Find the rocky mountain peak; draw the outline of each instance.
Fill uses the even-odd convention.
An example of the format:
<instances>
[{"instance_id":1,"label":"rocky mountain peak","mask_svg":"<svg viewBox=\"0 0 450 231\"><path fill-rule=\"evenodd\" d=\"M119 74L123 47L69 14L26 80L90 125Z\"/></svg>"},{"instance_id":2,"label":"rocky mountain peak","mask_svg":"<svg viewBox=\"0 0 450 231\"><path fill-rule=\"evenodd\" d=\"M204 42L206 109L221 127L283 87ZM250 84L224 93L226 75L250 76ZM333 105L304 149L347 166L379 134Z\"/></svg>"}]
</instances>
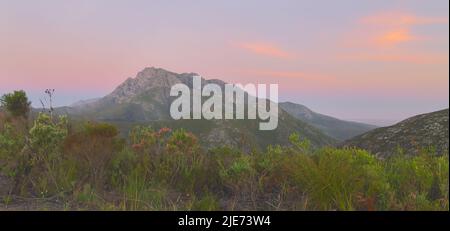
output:
<instances>
[{"instance_id":1,"label":"rocky mountain peak","mask_svg":"<svg viewBox=\"0 0 450 231\"><path fill-rule=\"evenodd\" d=\"M172 75L177 75L177 74L166 70L161 68L151 67L146 67L136 75L136 78L139 79L147 79L156 78L160 78Z\"/></svg>"},{"instance_id":2,"label":"rocky mountain peak","mask_svg":"<svg viewBox=\"0 0 450 231\"><path fill-rule=\"evenodd\" d=\"M105 97L115 102L120 103L127 102L136 96L148 92L152 92L157 91L161 89L168 89L175 84L183 82L179 74L165 70L161 68L152 67L148 67L137 73L136 78L129 78L116 88L110 95Z\"/></svg>"},{"instance_id":3,"label":"rocky mountain peak","mask_svg":"<svg viewBox=\"0 0 450 231\"><path fill-rule=\"evenodd\" d=\"M286 109L287 108L290 109L291 113L291 114L295 114L306 119L312 119L314 116L314 112L307 107L303 105L290 102L286 102L282 104L284 104Z\"/></svg>"},{"instance_id":4,"label":"rocky mountain peak","mask_svg":"<svg viewBox=\"0 0 450 231\"><path fill-rule=\"evenodd\" d=\"M162 92L165 97L168 98L168 92L173 85L180 83L186 84L187 86L192 87L193 83L193 77L200 75L196 73L184 73L178 74L161 68L151 67L147 67L137 73L136 77L132 78L129 78L116 88L112 93L105 97L107 99L117 103L129 102L133 98L139 95L146 94L153 92ZM216 79L207 80L202 77L202 85L210 83L219 84L222 88L226 83L224 81Z\"/></svg>"}]
</instances>

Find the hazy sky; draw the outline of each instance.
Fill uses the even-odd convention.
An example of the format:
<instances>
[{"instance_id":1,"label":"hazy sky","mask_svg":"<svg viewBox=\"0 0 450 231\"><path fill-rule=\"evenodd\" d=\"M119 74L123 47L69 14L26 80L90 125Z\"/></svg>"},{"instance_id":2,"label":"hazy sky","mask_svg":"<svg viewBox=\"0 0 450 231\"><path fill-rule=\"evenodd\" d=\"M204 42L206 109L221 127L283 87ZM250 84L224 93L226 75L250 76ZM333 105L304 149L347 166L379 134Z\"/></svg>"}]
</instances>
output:
<instances>
[{"instance_id":1,"label":"hazy sky","mask_svg":"<svg viewBox=\"0 0 450 231\"><path fill-rule=\"evenodd\" d=\"M241 82L278 83L281 100L288 100L306 105L316 111L346 119L401 119L416 114L449 107L449 0L367 0L271 1L253 0L201 1L75 0L71 1L51 0L0 0L0 94L16 89L25 89L36 106L45 88L56 88L56 101L59 106L79 100L106 95L128 77L133 77L146 66L154 66L177 72L196 72L207 78L217 78L233 83Z\"/></svg>"}]
</instances>

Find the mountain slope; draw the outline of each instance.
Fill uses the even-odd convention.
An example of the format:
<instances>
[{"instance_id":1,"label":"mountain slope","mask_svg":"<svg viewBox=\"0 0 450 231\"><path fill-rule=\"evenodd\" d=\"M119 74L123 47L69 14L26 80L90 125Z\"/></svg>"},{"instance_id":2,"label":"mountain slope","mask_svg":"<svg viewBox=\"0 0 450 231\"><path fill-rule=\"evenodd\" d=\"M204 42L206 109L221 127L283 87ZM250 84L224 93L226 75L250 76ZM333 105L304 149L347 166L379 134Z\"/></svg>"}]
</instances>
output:
<instances>
[{"instance_id":1,"label":"mountain slope","mask_svg":"<svg viewBox=\"0 0 450 231\"><path fill-rule=\"evenodd\" d=\"M258 147L263 148L270 144L287 144L290 133L297 132L303 138L309 139L314 148L334 144L335 140L314 127L293 117L279 108L278 128L271 131L259 131L258 126L259 120L173 120L170 116L170 106L175 97L170 97L170 90L173 85L179 83L184 83L192 89L194 73L177 74L163 69L151 67L139 72L135 78L129 78L115 89L111 94L97 100L91 100L75 104L73 107L67 107L58 109L60 113L66 113L78 118L99 120L117 124L125 135L134 124L149 124L156 128L165 126L175 128L184 128L196 134L205 145L209 146L226 144L232 146L248 148ZM224 88L225 82L215 79L207 80L202 78L202 85L209 83L214 83Z\"/></svg>"},{"instance_id":2,"label":"mountain slope","mask_svg":"<svg viewBox=\"0 0 450 231\"><path fill-rule=\"evenodd\" d=\"M395 153L399 147L408 155L414 155L418 153L421 148L427 148L431 147L435 148L438 154L448 153L449 143L449 109L439 111L412 117L390 127L379 128L354 138L343 143L343 146L352 146L367 149L378 156L385 157Z\"/></svg>"},{"instance_id":3,"label":"mountain slope","mask_svg":"<svg viewBox=\"0 0 450 231\"><path fill-rule=\"evenodd\" d=\"M327 135L337 140L342 141L346 140L358 135L362 134L378 127L367 124L348 121L338 119L325 115L317 113L302 105L289 102L284 102L279 104L279 107L283 109L290 114L296 118L305 122L317 128Z\"/></svg>"}]
</instances>

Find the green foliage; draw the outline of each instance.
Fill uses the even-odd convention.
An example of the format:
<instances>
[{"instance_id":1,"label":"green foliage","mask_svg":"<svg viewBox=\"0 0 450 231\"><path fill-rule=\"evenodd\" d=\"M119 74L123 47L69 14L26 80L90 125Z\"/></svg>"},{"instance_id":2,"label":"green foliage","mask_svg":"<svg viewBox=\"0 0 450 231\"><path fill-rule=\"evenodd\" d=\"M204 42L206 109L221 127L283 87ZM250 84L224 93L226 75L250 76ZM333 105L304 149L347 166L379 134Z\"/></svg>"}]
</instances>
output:
<instances>
[{"instance_id":1,"label":"green foliage","mask_svg":"<svg viewBox=\"0 0 450 231\"><path fill-rule=\"evenodd\" d=\"M19 161L19 157L25 144L25 135L21 134L17 127L10 123L4 123L2 128L0 126L0 173L10 177L15 177L19 173L18 169Z\"/></svg>"},{"instance_id":2,"label":"green foliage","mask_svg":"<svg viewBox=\"0 0 450 231\"><path fill-rule=\"evenodd\" d=\"M200 151L200 147L195 137L190 133L188 133L181 129L172 132L165 142L164 148L160 153L155 155L154 161L152 165L153 174L156 179L161 179L162 182L167 184L174 185L180 190L187 192L192 192L196 187L200 187L202 181L204 181L207 176L204 171L205 161L205 156ZM162 128L158 133L167 129Z\"/></svg>"},{"instance_id":3,"label":"green foliage","mask_svg":"<svg viewBox=\"0 0 450 231\"><path fill-rule=\"evenodd\" d=\"M252 164L252 160L250 156L246 155L234 150L227 150L219 154L216 153L216 160L217 162L219 175L223 185L230 187L233 191L238 192L240 188L242 192L249 184L255 172Z\"/></svg>"},{"instance_id":4,"label":"green foliage","mask_svg":"<svg viewBox=\"0 0 450 231\"><path fill-rule=\"evenodd\" d=\"M138 149L146 149L142 151L144 152L148 152L151 150L147 150L150 148L157 143L156 142L157 135L151 127L147 126L135 126L131 131L129 135L129 138L133 148Z\"/></svg>"},{"instance_id":5,"label":"green foliage","mask_svg":"<svg viewBox=\"0 0 450 231\"><path fill-rule=\"evenodd\" d=\"M296 133L294 133L289 136L289 140L290 142L297 150L305 152L310 150L310 141L305 139L304 140L300 140L300 136Z\"/></svg>"},{"instance_id":6,"label":"green foliage","mask_svg":"<svg viewBox=\"0 0 450 231\"><path fill-rule=\"evenodd\" d=\"M67 117L62 116L54 122L48 114L40 113L34 123L33 127L30 129L28 138L29 140L29 161L22 163L24 169L28 169L29 171L28 179L32 186L39 195L43 197L59 192L63 190L60 186L59 182L66 179L57 173L70 174L70 172L63 168L62 144L68 133L67 124Z\"/></svg>"},{"instance_id":7,"label":"green foliage","mask_svg":"<svg viewBox=\"0 0 450 231\"><path fill-rule=\"evenodd\" d=\"M374 209L374 205L370 201L382 195L380 193L384 192L389 188L383 176L383 169L379 162L373 156L366 152L361 150L343 149L324 149L315 156L314 162L307 165L298 165L300 169L305 167L307 169L298 171L302 174L297 176L299 183L305 186L311 198L317 206L317 209L326 210L334 209L345 210L353 210L358 208L358 203L362 203L366 202L367 206L362 206L361 209Z\"/></svg>"},{"instance_id":8,"label":"green foliage","mask_svg":"<svg viewBox=\"0 0 450 231\"><path fill-rule=\"evenodd\" d=\"M0 164L3 174L9 176L19 188L13 194L26 194L30 197L53 198L63 201L65 209L148 210L344 210L448 210L449 174L449 154L436 156L432 150L424 150L418 156L407 156L401 153L383 161L364 150L343 148L333 148L311 149L310 142L293 133L289 138L291 146L270 146L264 151L246 152L225 146L203 151L194 135L181 129L174 130L163 128L155 130L147 126L136 126L130 133L126 141L118 136L118 131L115 126L105 123L84 123L69 131L66 116L54 119L45 114L39 114L30 130L19 129L19 123L0 118Z\"/></svg>"},{"instance_id":9,"label":"green foliage","mask_svg":"<svg viewBox=\"0 0 450 231\"><path fill-rule=\"evenodd\" d=\"M197 142L197 138L191 133L184 131L184 129L180 129L173 132L167 142L167 146L166 147L168 152L173 154L178 153L184 153L185 155L189 155L193 154L197 151L199 150L199 146Z\"/></svg>"},{"instance_id":10,"label":"green foliage","mask_svg":"<svg viewBox=\"0 0 450 231\"><path fill-rule=\"evenodd\" d=\"M57 122L53 121L50 116L44 113L40 113L36 120L35 119L34 125L30 130L30 146L40 154L45 155L50 155L55 153L59 151L58 148L60 148L63 140L64 140L68 133L67 126L67 119L65 116L61 116Z\"/></svg>"},{"instance_id":11,"label":"green foliage","mask_svg":"<svg viewBox=\"0 0 450 231\"><path fill-rule=\"evenodd\" d=\"M441 156L436 156L427 153L423 153L414 157L405 156L400 154L389 159L386 163L386 171L390 184L393 188L397 198L399 198L398 204L393 205L396 209L403 210L429 210L433 203L424 203L424 200L439 201L443 207L448 209L448 201L449 163L448 154Z\"/></svg>"},{"instance_id":12,"label":"green foliage","mask_svg":"<svg viewBox=\"0 0 450 231\"><path fill-rule=\"evenodd\" d=\"M5 109L15 117L22 117L27 118L30 110L30 105L31 103L29 102L25 92L22 90L18 91L14 91L13 93L4 94L0 99L1 106L7 108Z\"/></svg>"},{"instance_id":13,"label":"green foliage","mask_svg":"<svg viewBox=\"0 0 450 231\"><path fill-rule=\"evenodd\" d=\"M111 177L110 176L110 170L112 162L115 156L122 151L125 144L124 140L117 137L118 131L115 126L105 123L86 123L79 131L75 131L66 138L64 144L64 155L69 159L73 160L78 169L80 178L88 179L95 190L99 190L103 189Z\"/></svg>"},{"instance_id":14,"label":"green foliage","mask_svg":"<svg viewBox=\"0 0 450 231\"><path fill-rule=\"evenodd\" d=\"M190 209L194 211L214 211L220 209L219 201L218 200L215 196L211 194L208 194L203 197L197 200L195 200L191 208Z\"/></svg>"},{"instance_id":15,"label":"green foliage","mask_svg":"<svg viewBox=\"0 0 450 231\"><path fill-rule=\"evenodd\" d=\"M118 133L118 129L114 126L110 124L106 123L89 123L85 124L85 132L88 136L93 137L100 137L111 138L117 136L119 132Z\"/></svg>"},{"instance_id":16,"label":"green foliage","mask_svg":"<svg viewBox=\"0 0 450 231\"><path fill-rule=\"evenodd\" d=\"M123 204L130 209L155 209L153 208L166 209L170 205L165 199L165 195L160 195L168 187L189 195L193 195L197 189L201 188L205 185L204 183L208 178L208 169L205 160L205 156L201 154L197 140L193 135L182 130L171 131L171 129L166 128L162 128L155 132L151 127L141 126L136 126L130 133L129 139L131 148L125 149L113 158L112 162L111 179L111 183L120 189L127 197ZM144 202L149 200L153 203L148 204Z\"/></svg>"}]
</instances>

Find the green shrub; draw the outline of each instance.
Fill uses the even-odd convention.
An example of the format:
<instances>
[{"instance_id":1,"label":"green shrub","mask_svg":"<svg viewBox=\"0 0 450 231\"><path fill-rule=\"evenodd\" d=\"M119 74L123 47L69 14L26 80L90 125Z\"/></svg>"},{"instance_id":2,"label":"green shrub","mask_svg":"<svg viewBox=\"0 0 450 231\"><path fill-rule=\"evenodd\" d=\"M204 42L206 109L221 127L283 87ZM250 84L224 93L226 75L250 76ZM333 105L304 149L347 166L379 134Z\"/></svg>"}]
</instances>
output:
<instances>
[{"instance_id":1,"label":"green shrub","mask_svg":"<svg viewBox=\"0 0 450 231\"><path fill-rule=\"evenodd\" d=\"M323 210L331 210L335 209L342 210L354 210L358 208L358 204L363 203L367 204L360 209L375 209L376 200L383 197L382 192L385 192L389 187L383 175L383 169L379 162L375 157L364 151L353 149L333 149L329 148L320 151L313 157L314 161L307 160L307 157L302 157L298 166L298 174L295 174L297 180L305 189L308 193L308 195L313 201L315 206L312 208Z\"/></svg>"},{"instance_id":2,"label":"green shrub","mask_svg":"<svg viewBox=\"0 0 450 231\"><path fill-rule=\"evenodd\" d=\"M58 169L62 167L61 164L63 159L62 154L62 144L67 135L67 121L66 117L60 117L55 121L52 120L48 114L40 113L35 121L33 126L29 132L29 138L30 158L28 162L22 163L25 165L24 169L29 169L29 178L30 182L37 193L44 197L61 191L59 183L60 176L57 175Z\"/></svg>"},{"instance_id":3,"label":"green shrub","mask_svg":"<svg viewBox=\"0 0 450 231\"><path fill-rule=\"evenodd\" d=\"M104 123L87 123L82 130L69 135L64 143L64 153L66 157L76 161L80 173L79 177L85 180L87 179L91 182L91 186L96 190L102 190L111 178L109 175L112 161L116 154L121 152L125 144L124 140L117 137L118 133L116 128L112 125Z\"/></svg>"},{"instance_id":4,"label":"green shrub","mask_svg":"<svg viewBox=\"0 0 450 231\"><path fill-rule=\"evenodd\" d=\"M18 131L12 124L8 123L4 123L2 128L0 128L0 172L8 176L15 176L17 173L17 169L19 162L20 154L25 144L25 136Z\"/></svg>"},{"instance_id":5,"label":"green shrub","mask_svg":"<svg viewBox=\"0 0 450 231\"><path fill-rule=\"evenodd\" d=\"M138 126L132 129L127 140L120 138L117 127L106 123L82 123L69 130L66 117L52 119L49 115L40 113L29 130L25 121L17 118L0 116L0 165L2 173L11 177L20 190L12 190L15 194L24 193L30 197L57 198L64 201L64 209L150 210L216 210L220 209L235 210L449 210L449 159L448 154L438 156L432 149L423 149L420 155L410 156L401 153L384 160L378 159L367 151L356 149L330 147L313 150L307 140L301 140L297 134L290 135L291 146L269 146L266 151L245 152L229 147L217 147L206 151L199 145L197 137L183 129L173 131L166 127L156 131L147 126Z\"/></svg>"},{"instance_id":6,"label":"green shrub","mask_svg":"<svg viewBox=\"0 0 450 231\"><path fill-rule=\"evenodd\" d=\"M431 208L432 203L428 203L428 206L424 206L424 202L425 198L431 202L439 200L441 204L435 204L439 207L448 207L448 173L449 169L448 162L448 154L443 156L435 156L434 154L426 153L422 153L421 155L410 157L399 154L391 158L386 161L386 172L388 175L389 180L397 199L397 203L393 205L393 209L404 210L402 209L413 210L423 208ZM431 197L431 191L434 195ZM421 200L416 200L417 197Z\"/></svg>"},{"instance_id":7,"label":"green shrub","mask_svg":"<svg viewBox=\"0 0 450 231\"><path fill-rule=\"evenodd\" d=\"M0 99L0 103L2 107L7 108L5 109L15 117L22 117L27 118L30 110L30 105L31 103L29 102L25 92L22 90L18 91L14 91L13 93L4 94Z\"/></svg>"}]
</instances>

